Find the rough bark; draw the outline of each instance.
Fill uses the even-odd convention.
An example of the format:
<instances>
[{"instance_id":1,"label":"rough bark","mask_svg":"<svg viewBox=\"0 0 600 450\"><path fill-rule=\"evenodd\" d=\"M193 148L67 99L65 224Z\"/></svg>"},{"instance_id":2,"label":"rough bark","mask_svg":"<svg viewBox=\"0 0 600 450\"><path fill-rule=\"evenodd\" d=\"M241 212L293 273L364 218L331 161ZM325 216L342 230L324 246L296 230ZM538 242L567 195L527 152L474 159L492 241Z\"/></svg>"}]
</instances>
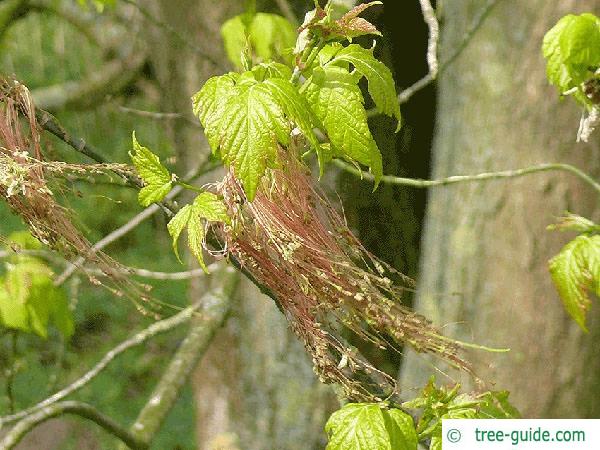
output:
<instances>
[{"instance_id":1,"label":"rough bark","mask_svg":"<svg viewBox=\"0 0 600 450\"><path fill-rule=\"evenodd\" d=\"M600 202L597 194L569 174L536 174L516 180L458 185L431 191L425 227L417 309L444 327L446 333L459 339L489 345L512 348L508 354L470 353L478 375L498 389L510 389L513 400L526 417L600 417L600 405L595 399L600 391L597 375L600 369L600 306L596 300L589 315L589 334L584 334L566 314L551 282L546 263L573 236L544 230L562 211L569 210L597 220L600 216ZM501 2L463 53L440 79L437 129L434 147L434 177L522 167L539 162L564 162L576 165L597 178L600 174L600 139L594 135L589 145L575 144L575 137L581 111L570 99L561 103L545 79L545 66L540 50L543 35L564 13L599 12L598 3L592 0L551 1L535 0L526 2L509 0ZM486 4L485 0L469 0L461 2L444 2L444 25L442 33L442 60L456 48L473 17ZM422 385L434 370L429 359L412 354L407 357L401 376L403 386L408 389ZM458 375L433 362L455 379ZM438 382L450 381L438 373ZM472 386L471 380L463 379L467 388Z\"/></svg>"}]
</instances>

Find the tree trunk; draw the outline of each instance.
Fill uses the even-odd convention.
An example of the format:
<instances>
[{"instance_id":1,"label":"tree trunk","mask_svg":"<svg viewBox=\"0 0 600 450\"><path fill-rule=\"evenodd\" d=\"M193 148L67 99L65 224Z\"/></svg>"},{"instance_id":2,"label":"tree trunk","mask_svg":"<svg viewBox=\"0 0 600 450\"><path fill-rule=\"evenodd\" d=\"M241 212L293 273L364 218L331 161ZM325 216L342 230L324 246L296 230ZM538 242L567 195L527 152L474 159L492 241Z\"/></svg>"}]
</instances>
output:
<instances>
[{"instance_id":1,"label":"tree trunk","mask_svg":"<svg viewBox=\"0 0 600 450\"><path fill-rule=\"evenodd\" d=\"M526 417L600 417L600 404L596 399L600 391L600 306L596 300L588 316L590 333L583 333L565 311L552 284L546 264L574 235L547 231L545 227L566 210L597 220L600 216L599 195L570 174L552 172L508 180L472 183L437 188L430 193L424 236L417 309L442 327L446 334L461 340L511 349L510 353L500 354L478 351L468 354L478 375L497 389L509 389L514 402ZM438 119L434 147L433 177L517 168L544 162L563 162L576 165L596 178L600 175L599 134L593 135L589 145L574 143L581 111L571 98L560 102L555 89L545 80L545 66L540 49L544 33L566 13L599 12L598 3L592 0L549 2L544 0L520 1L501 1L461 55L440 78ZM448 57L459 44L473 19L488 2L483 0L444 1L441 59ZM438 383L452 382L433 370L432 360L410 353L401 372L401 381L406 390L423 385L432 373L437 373ZM435 365L456 379L457 374L433 361ZM466 388L473 387L471 381L463 378Z\"/></svg>"}]
</instances>

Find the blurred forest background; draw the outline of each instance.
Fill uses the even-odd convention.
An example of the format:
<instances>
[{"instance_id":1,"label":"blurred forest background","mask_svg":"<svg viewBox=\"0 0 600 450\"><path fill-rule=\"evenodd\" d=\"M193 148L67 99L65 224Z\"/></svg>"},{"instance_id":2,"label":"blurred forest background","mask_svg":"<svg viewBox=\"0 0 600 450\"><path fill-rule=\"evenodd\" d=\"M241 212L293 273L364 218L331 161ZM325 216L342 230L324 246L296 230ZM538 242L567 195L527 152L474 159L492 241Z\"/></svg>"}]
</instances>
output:
<instances>
[{"instance_id":1,"label":"blurred forest background","mask_svg":"<svg viewBox=\"0 0 600 450\"><path fill-rule=\"evenodd\" d=\"M339 194L349 224L369 250L419 282L414 306L458 339L513 349L508 355L472 354L479 375L512 392L513 402L529 417L600 417L600 309L596 304L589 316L589 334L583 334L564 311L547 273L547 260L567 242L565 235L544 230L566 209L599 222L600 208L597 195L570 174L549 172L516 179L438 187L430 191L384 184L373 194L371 184L331 167L324 181L333 198ZM207 159L209 150L189 100L207 78L230 70L218 30L226 19L243 11L243 2L232 0L119 0L99 11L93 2L81 4L73 0L0 0L0 73L14 76L29 87L38 106L52 112L74 135L83 137L111 161L128 163L132 131L182 175ZM564 13L600 12L596 0L465 0L436 2L442 28L440 59L446 62L438 82L423 89L402 106L404 127L394 136L392 120L374 116L369 124L384 156L384 173L415 178L431 178L519 168L542 162L569 162L597 178L600 174L600 142L596 134L588 145L574 143L581 110L572 102L560 102L545 78L540 48L543 35ZM215 337L153 443L152 449L316 449L325 447L324 422L339 405L333 388L318 383L310 359L271 300L259 294L250 282L241 280L228 320ZM112 347L156 320L139 312L133 304L92 285L77 272L64 283L75 318L75 334L67 341L54 331L47 339L3 330L0 339L0 415L32 405L69 383L97 362ZM73 397L89 403L122 424L132 424L188 329L185 325L126 352ZM370 9L367 16L383 33L375 52L393 71L399 92L427 74L427 31L418 1L385 0L384 6ZM107 177L67 180L59 202L76 212L76 224L93 243L139 214L135 191ZM126 266L166 272L185 270L174 257L163 217L157 213L105 250ZM67 417L46 422L20 444L20 449L113 449L117 441L91 424ZM382 369L400 379L409 398L435 372L430 360L412 355L382 354L356 343ZM154 296L181 308L207 291L205 277L182 281L142 279L154 287ZM312 0L257 1L257 9L301 18L313 4ZM82 160L55 138L44 135L43 146L47 158L74 162ZM0 232L4 237L25 226L0 203ZM469 30L475 31L458 56L453 58ZM199 182L218 179L213 172Z\"/></svg>"}]
</instances>

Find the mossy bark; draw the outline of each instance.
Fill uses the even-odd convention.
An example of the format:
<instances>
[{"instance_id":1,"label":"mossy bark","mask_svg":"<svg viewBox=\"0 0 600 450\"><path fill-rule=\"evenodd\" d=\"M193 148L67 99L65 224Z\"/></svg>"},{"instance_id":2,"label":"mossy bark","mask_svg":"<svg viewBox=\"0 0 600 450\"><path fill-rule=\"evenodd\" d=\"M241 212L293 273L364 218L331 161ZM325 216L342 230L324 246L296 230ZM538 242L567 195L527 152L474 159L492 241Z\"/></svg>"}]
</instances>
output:
<instances>
[{"instance_id":1,"label":"mossy bark","mask_svg":"<svg viewBox=\"0 0 600 450\"><path fill-rule=\"evenodd\" d=\"M508 354L494 354L480 351L469 353L478 375L498 389L509 389L517 407L528 417L600 417L600 404L595 400L600 392L600 307L596 298L588 317L590 334L583 333L565 312L550 279L546 263L574 235L547 231L545 227L566 210L597 220L600 218L600 200L597 193L569 174L545 173L512 180L473 183L437 188L430 193L424 234L417 309L436 322L450 336L484 345L511 348ZM563 162L573 164L598 178L600 174L600 139L597 133L588 145L574 143L581 111L573 100L560 101L556 91L545 79L545 65L540 49L544 33L566 13L599 12L598 3L592 0L551 2L540 0L526 1L501 1L465 50L439 80L438 115L434 148L433 177L517 168L543 162ZM488 1L469 0L461 2L444 1L441 55L442 61L457 47L472 20ZM400 376L405 390L422 385L433 372L441 383L452 382L435 371L429 359L410 353ZM461 379L457 374L433 361L439 367L455 379ZM466 388L473 387L472 381L462 378Z\"/></svg>"}]
</instances>

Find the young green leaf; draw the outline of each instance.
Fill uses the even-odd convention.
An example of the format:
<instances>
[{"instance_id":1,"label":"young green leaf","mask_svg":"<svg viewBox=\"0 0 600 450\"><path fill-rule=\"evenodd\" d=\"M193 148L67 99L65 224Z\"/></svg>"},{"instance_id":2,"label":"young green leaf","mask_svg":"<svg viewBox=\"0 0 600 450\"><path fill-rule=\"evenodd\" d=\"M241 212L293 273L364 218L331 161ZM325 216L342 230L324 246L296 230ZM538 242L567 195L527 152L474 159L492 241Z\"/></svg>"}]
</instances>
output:
<instances>
[{"instance_id":1,"label":"young green leaf","mask_svg":"<svg viewBox=\"0 0 600 450\"><path fill-rule=\"evenodd\" d=\"M192 204L186 205L171 219L167 225L168 231L172 238L173 249L179 261L181 262L178 250L178 241L183 230L187 228L188 238L188 247L193 255L196 257L203 270L209 273L203 258L204 222L222 222L227 224L231 223L226 207L222 200L214 194L209 192L202 192L197 196Z\"/></svg>"},{"instance_id":2,"label":"young green leaf","mask_svg":"<svg viewBox=\"0 0 600 450\"><path fill-rule=\"evenodd\" d=\"M600 225L596 224L592 221L584 217L571 213L567 211L563 216L559 218L559 222L548 226L546 230L570 231L574 231L580 233L600 233Z\"/></svg>"},{"instance_id":3,"label":"young green leaf","mask_svg":"<svg viewBox=\"0 0 600 450\"><path fill-rule=\"evenodd\" d=\"M596 67L600 62L600 19L592 14L586 13L579 16L575 16L574 20L568 22L560 35L559 40L560 50L565 62L572 64L578 64Z\"/></svg>"},{"instance_id":4,"label":"young green leaf","mask_svg":"<svg viewBox=\"0 0 600 450\"><path fill-rule=\"evenodd\" d=\"M227 101L218 133L220 137L220 153L224 163L233 167L235 175L242 183L249 202L254 199L260 181L267 167L276 167L277 159L277 144L289 145L290 139L290 127L286 119L283 107L274 96L270 88L263 83L237 84L237 94Z\"/></svg>"},{"instance_id":5,"label":"young green leaf","mask_svg":"<svg viewBox=\"0 0 600 450\"><path fill-rule=\"evenodd\" d=\"M355 37L371 34L376 35L381 35L374 25L363 18L357 16L371 6L384 4L379 1L360 4L349 11L342 15L339 19L335 20L336 11L340 9L329 3L325 10L318 6L312 11L307 14L303 24L300 28L301 32L299 41L307 42L311 34L324 41L351 40ZM298 54L305 46L296 46L295 53Z\"/></svg>"},{"instance_id":6,"label":"young green leaf","mask_svg":"<svg viewBox=\"0 0 600 450\"><path fill-rule=\"evenodd\" d=\"M328 135L331 145L332 155L345 158L362 164L369 167L375 178L375 184L377 185L383 173L381 154L369 130L363 97L357 83L357 77L350 73L344 67L332 66L327 66L323 68L315 68L312 75L303 88L305 97Z\"/></svg>"},{"instance_id":7,"label":"young green leaf","mask_svg":"<svg viewBox=\"0 0 600 450\"><path fill-rule=\"evenodd\" d=\"M368 49L356 44L352 44L342 48L334 54L331 64L338 64L343 61L349 63L363 76L367 79L369 93L375 103L376 109L380 112L389 116L397 119L399 129L401 122L401 115L394 82L391 72L387 66L375 58L372 49Z\"/></svg>"},{"instance_id":8,"label":"young green leaf","mask_svg":"<svg viewBox=\"0 0 600 450\"><path fill-rule=\"evenodd\" d=\"M590 290L600 297L600 235L587 236L582 234L570 242L554 257L550 260L549 265L550 274L562 300L566 310L582 329L588 331L585 324L586 318L586 313L592 303L586 291Z\"/></svg>"},{"instance_id":9,"label":"young green leaf","mask_svg":"<svg viewBox=\"0 0 600 450\"><path fill-rule=\"evenodd\" d=\"M0 323L7 327L30 333L34 333L46 339L48 335L48 326L51 322L65 337L69 337L73 334L74 328L73 320L64 291L54 286L52 271L45 263L34 257L30 257L18 263L9 265L5 278L0 281Z\"/></svg>"},{"instance_id":10,"label":"young green leaf","mask_svg":"<svg viewBox=\"0 0 600 450\"><path fill-rule=\"evenodd\" d=\"M270 62L268 63L261 63L253 67L251 70L254 75L255 79L259 81L263 81L270 78L280 78L285 80L289 80L292 76L292 72L291 68L283 64L275 62Z\"/></svg>"},{"instance_id":11,"label":"young green leaf","mask_svg":"<svg viewBox=\"0 0 600 450\"><path fill-rule=\"evenodd\" d=\"M227 213L227 208L221 199L216 195L210 192L204 192L197 195L192 205L195 215L210 222L222 222L230 225L231 221Z\"/></svg>"},{"instance_id":12,"label":"young green leaf","mask_svg":"<svg viewBox=\"0 0 600 450\"><path fill-rule=\"evenodd\" d=\"M561 94L574 88L578 89L575 95L578 101L589 106L589 101L582 91L582 83L594 76L594 72L600 67L600 19L592 14L587 13L578 16L574 15L568 15L560 19L554 27L548 31L544 38L542 48L543 55L547 60L547 76L550 82L559 88Z\"/></svg>"},{"instance_id":13,"label":"young green leaf","mask_svg":"<svg viewBox=\"0 0 600 450\"><path fill-rule=\"evenodd\" d=\"M281 77L283 71L279 66L264 65L251 71L245 72L235 80L231 77L221 83L228 86L222 89L226 94L219 97L218 80L209 81L195 97L195 110L205 129L206 134L214 152L218 152L224 163L233 167L236 177L241 181L248 200L253 201L260 181L267 167L277 167L279 145L286 147L290 144L290 134L295 123L315 150L319 149L319 143L313 131L317 120L305 100L288 80Z\"/></svg>"},{"instance_id":14,"label":"young green leaf","mask_svg":"<svg viewBox=\"0 0 600 450\"><path fill-rule=\"evenodd\" d=\"M404 408L421 410L416 430L420 440L431 438L431 448L441 448L442 434L442 419L447 418L478 418L482 419L497 418L519 418L520 414L508 401L509 392L505 391L490 391L478 394L474 393L459 393L460 385L458 384L450 388L445 386L437 387L433 376L424 388L419 396L402 404Z\"/></svg>"},{"instance_id":15,"label":"young green leaf","mask_svg":"<svg viewBox=\"0 0 600 450\"><path fill-rule=\"evenodd\" d=\"M381 34L374 25L363 18L357 17L365 10L376 5L383 5L382 1L374 1L367 3L362 3L356 6L345 14L339 19L335 21L334 33L342 37L350 39L360 36L371 34L381 36Z\"/></svg>"},{"instance_id":16,"label":"young green leaf","mask_svg":"<svg viewBox=\"0 0 600 450\"><path fill-rule=\"evenodd\" d=\"M162 201L172 188L173 177L161 163L159 157L147 148L140 145L137 140L134 131L132 136L133 144L133 151L129 153L138 174L143 179L145 186L138 192L138 200L141 205L145 207L152 203Z\"/></svg>"},{"instance_id":17,"label":"young green leaf","mask_svg":"<svg viewBox=\"0 0 600 450\"><path fill-rule=\"evenodd\" d=\"M331 415L325 428L330 440L326 450L417 450L417 437L414 427L412 417L398 409L387 409L378 404L368 403L349 403Z\"/></svg>"},{"instance_id":18,"label":"young green leaf","mask_svg":"<svg viewBox=\"0 0 600 450\"><path fill-rule=\"evenodd\" d=\"M186 205L181 208L173 218L168 222L167 227L169 233L172 238L172 242L173 250L178 260L182 263L178 250L178 241L181 234L188 224L191 216L193 214L193 210L191 205Z\"/></svg>"},{"instance_id":19,"label":"young green leaf","mask_svg":"<svg viewBox=\"0 0 600 450\"><path fill-rule=\"evenodd\" d=\"M265 81L278 101L283 106L285 113L296 125L309 142L311 147L315 150L319 158L320 163L321 175L323 174L324 163L319 140L312 129L318 124L318 120L305 98L301 96L295 86L290 83L288 78L284 79L280 78L272 78Z\"/></svg>"},{"instance_id":20,"label":"young green leaf","mask_svg":"<svg viewBox=\"0 0 600 450\"><path fill-rule=\"evenodd\" d=\"M188 247L190 251L196 258L200 266L204 270L205 274L209 272L204 261L203 254L204 228L199 216L194 209L187 224L188 238Z\"/></svg>"},{"instance_id":21,"label":"young green leaf","mask_svg":"<svg viewBox=\"0 0 600 450\"><path fill-rule=\"evenodd\" d=\"M284 18L276 14L262 13L257 13L248 20L248 15L238 15L226 21L221 28L221 33L228 58L237 69L243 69L241 56L247 44L250 44L250 52L265 62L276 57L283 60L288 59L296 39L296 31L294 26Z\"/></svg>"},{"instance_id":22,"label":"young green leaf","mask_svg":"<svg viewBox=\"0 0 600 450\"><path fill-rule=\"evenodd\" d=\"M223 115L223 111L228 99L237 92L234 88L236 83L239 78L239 74L231 72L227 74L210 78L204 85L201 90L192 97L193 107L194 114L198 117L204 128L210 147L215 155L219 145L219 135L218 133L219 125Z\"/></svg>"}]
</instances>

